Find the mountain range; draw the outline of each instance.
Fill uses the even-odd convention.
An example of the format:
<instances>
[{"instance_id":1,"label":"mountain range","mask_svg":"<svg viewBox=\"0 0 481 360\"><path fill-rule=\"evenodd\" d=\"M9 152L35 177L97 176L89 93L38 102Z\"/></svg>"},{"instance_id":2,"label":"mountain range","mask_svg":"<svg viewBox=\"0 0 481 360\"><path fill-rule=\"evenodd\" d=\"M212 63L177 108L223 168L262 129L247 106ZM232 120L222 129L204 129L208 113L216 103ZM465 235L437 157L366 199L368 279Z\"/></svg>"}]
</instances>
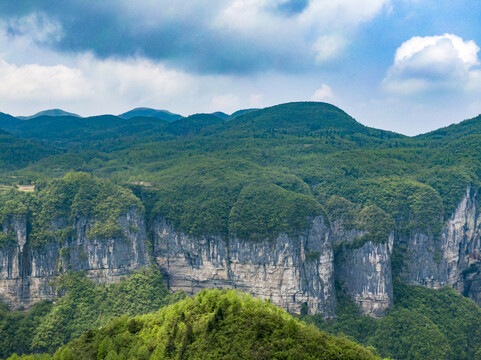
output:
<instances>
[{"instance_id":1,"label":"mountain range","mask_svg":"<svg viewBox=\"0 0 481 360\"><path fill-rule=\"evenodd\" d=\"M425 336L434 345L425 356L433 358L471 358L480 350L475 338L481 328L481 316L475 303L481 304L481 224L478 198L481 186L481 116L415 138L364 126L337 107L326 103L300 102L241 112L238 116L218 114L198 114L171 120L139 115L128 119L110 115L81 118L73 116L41 116L27 121L0 114L0 155L0 290L0 298L11 307L30 306L40 300L53 300L59 296L51 282L69 272L84 272L87 277L103 283L114 283L124 276L152 266L159 268L169 289L193 295L207 288L234 288L267 300L332 332L344 332L366 345L375 344L381 355L407 359L411 350L421 359L422 350L382 345L401 337L418 344L411 329L429 329ZM23 185L35 185L34 193L6 189ZM458 319L445 309L466 309ZM392 325L398 332L384 331ZM365 334L358 326L372 330Z\"/></svg>"}]
</instances>

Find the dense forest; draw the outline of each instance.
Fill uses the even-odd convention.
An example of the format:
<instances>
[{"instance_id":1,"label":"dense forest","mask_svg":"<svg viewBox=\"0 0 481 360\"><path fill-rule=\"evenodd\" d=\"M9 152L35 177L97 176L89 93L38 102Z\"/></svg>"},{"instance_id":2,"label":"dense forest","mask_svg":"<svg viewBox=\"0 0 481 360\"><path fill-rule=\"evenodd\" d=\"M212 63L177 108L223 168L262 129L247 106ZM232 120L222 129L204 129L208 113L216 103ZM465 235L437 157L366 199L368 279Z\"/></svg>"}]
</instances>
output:
<instances>
[{"instance_id":1,"label":"dense forest","mask_svg":"<svg viewBox=\"0 0 481 360\"><path fill-rule=\"evenodd\" d=\"M380 319L375 319L360 314L359 309L349 298L341 294L338 304L337 317L331 320L325 320L320 315L306 316L301 317L305 322L314 324L322 330L338 335L344 335L364 345L375 349L380 356L398 359L479 359L481 355L481 348L478 340L481 335L481 309L471 300L466 298L447 287L440 290L433 290L418 286L407 285L397 280L394 287L395 303L386 316Z\"/></svg>"},{"instance_id":2,"label":"dense forest","mask_svg":"<svg viewBox=\"0 0 481 360\"><path fill-rule=\"evenodd\" d=\"M112 116L101 116L89 118L43 116L29 120L19 120L4 114L0 116L0 129L10 132L0 144L2 154L11 154L2 163L0 182L5 186L33 184L62 176L71 171L85 172L131 189L140 196L148 197L154 213L162 213L180 230L197 235L217 233L226 236L230 234L251 237L273 236L281 230L302 228L304 217L322 211L326 197L338 196L360 205L375 205L391 215L400 229L435 227L453 211L469 184L478 185L481 166L479 156L481 121L477 118L430 133L411 138L385 131L365 127L334 106L323 103L292 103L248 112L229 121L209 114L198 114L171 122L152 117L124 119ZM294 219L287 216L290 210L301 213ZM257 230L252 230L254 218L259 220ZM273 207L273 198L278 202Z\"/></svg>"},{"instance_id":3,"label":"dense forest","mask_svg":"<svg viewBox=\"0 0 481 360\"><path fill-rule=\"evenodd\" d=\"M214 235L227 239L236 237L255 242L275 238L282 232L294 236L303 232L312 217L319 215L329 220L342 216L346 225L368 232L348 246L361 247L365 242L385 242L389 232L408 233L419 229L436 236L447 218L452 214L468 187L479 188L481 172L481 116L415 138L366 127L330 104L306 102L285 104L265 109L245 111L231 117L220 114L198 114L179 119L142 116L126 118L107 115L85 118L74 116L42 116L24 120L0 113L0 225L7 219L21 216L29 219L30 245L39 247L68 237L75 217L91 216L98 220L87 235L100 239L120 235L118 217L125 209L134 207L145 215L148 224L159 216L165 217L177 231L195 236ZM481 329L481 311L475 303L450 289L433 290L407 285L396 279L394 286L394 305L382 320L361 316L358 308L339 289L337 317L328 321L319 316L303 316L302 320L330 333L347 337L371 348L375 356L347 340L328 336L297 320L266 302L257 301L234 292L208 291L170 307L163 307L185 297L183 293L170 294L164 285L160 274L151 268L111 286L96 286L81 274L67 272L57 280L56 286L61 296L57 302L40 302L27 312L0 308L1 358L14 354L49 353L30 357L42 359L99 358L222 358L227 350L241 358L292 358L293 354L305 354L303 358L372 358L379 356L403 359L469 359L481 357L478 340ZM11 232L1 231L0 248L16 240ZM51 220L60 215L68 222L62 229L51 229ZM401 267L402 254L392 261L394 276Z\"/></svg>"}]
</instances>

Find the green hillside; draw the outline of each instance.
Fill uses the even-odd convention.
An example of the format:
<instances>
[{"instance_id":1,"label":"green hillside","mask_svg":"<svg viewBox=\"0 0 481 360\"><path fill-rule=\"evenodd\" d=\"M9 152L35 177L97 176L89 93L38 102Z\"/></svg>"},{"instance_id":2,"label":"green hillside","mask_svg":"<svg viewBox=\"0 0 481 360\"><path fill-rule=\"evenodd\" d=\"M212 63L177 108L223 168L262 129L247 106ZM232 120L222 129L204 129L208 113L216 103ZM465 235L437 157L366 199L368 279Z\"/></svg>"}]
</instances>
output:
<instances>
[{"instance_id":1,"label":"green hillside","mask_svg":"<svg viewBox=\"0 0 481 360\"><path fill-rule=\"evenodd\" d=\"M28 162L20 162L15 167L24 169L0 175L0 183L14 176L33 182L59 177L72 170L91 173L101 178L108 178L120 185L143 182L151 183L150 196L157 200L152 215L163 215L179 229L194 234L241 234L246 237L273 236L284 228L299 230L305 216L316 215L330 196L344 198L362 207L375 205L393 217L399 230L426 229L436 232L446 217L450 215L470 184L478 187L481 170L480 152L481 142L475 134L481 120L477 118L449 127L450 141L441 141L432 134L411 138L385 131L365 127L341 110L329 104L307 102L285 104L245 113L227 121L204 113L170 122L145 117L126 120L112 116L101 116L82 119L73 117L43 117L19 122L12 131L19 136L31 139L41 139L51 146L59 147L63 153L37 159L38 152L32 151ZM290 211L293 198L298 209L306 209L296 224L282 215ZM249 217L239 218L239 206L248 206L249 193L255 194L258 206L243 210ZM258 226L249 219L258 219L259 223L271 218L271 225L254 234L252 229ZM269 209L268 201L273 193L279 193L276 211Z\"/></svg>"},{"instance_id":2,"label":"green hillside","mask_svg":"<svg viewBox=\"0 0 481 360\"><path fill-rule=\"evenodd\" d=\"M120 118L129 119L136 117L153 117L164 120L169 121L174 121L183 117L181 115L172 113L166 110L158 110L149 108L145 108L141 107L142 108L136 108L126 112L119 115Z\"/></svg>"},{"instance_id":3,"label":"green hillside","mask_svg":"<svg viewBox=\"0 0 481 360\"><path fill-rule=\"evenodd\" d=\"M381 356L396 359L430 359L449 360L478 359L481 354L481 345L478 340L481 335L481 309L473 301L462 296L450 288L434 290L418 286L411 286L396 280L394 285L394 306L383 319L375 319L361 315L358 307L345 296L341 295L338 302L337 317L332 320L325 320L319 315L302 317L306 322L314 324L324 331L338 335L344 335L366 346L373 346Z\"/></svg>"},{"instance_id":4,"label":"green hillside","mask_svg":"<svg viewBox=\"0 0 481 360\"><path fill-rule=\"evenodd\" d=\"M22 120L26 120L36 118L42 116L54 116L52 117L59 116L66 116L81 117L75 113L71 113L60 109L51 109L47 110L41 111L33 115L27 116L17 116L18 119Z\"/></svg>"},{"instance_id":5,"label":"green hillside","mask_svg":"<svg viewBox=\"0 0 481 360\"><path fill-rule=\"evenodd\" d=\"M55 281L55 287L64 294L54 303L47 301L39 302L27 311L10 311L0 303L0 359L8 357L13 354L24 354L44 352L54 353L57 348L78 337L86 331L95 327L102 326L119 316L135 316L156 311L163 306L173 303L184 297L184 293L170 294L163 282L162 276L154 269L137 272L130 277L122 279L120 283L107 286L103 285L96 285L81 273L70 273L63 275Z\"/></svg>"},{"instance_id":6,"label":"green hillside","mask_svg":"<svg viewBox=\"0 0 481 360\"><path fill-rule=\"evenodd\" d=\"M18 215L25 216L29 230L29 244L33 247L38 247L52 242L65 241L74 231L72 222L74 218L87 217L95 220L95 225L88 229L87 234L90 238L97 238L104 239L116 236L120 237L124 236L118 220L119 216L126 213L128 209L135 209L142 213L144 208L140 200L128 189L118 186L108 181L102 181L85 173L69 173L61 179L53 180L47 183L38 183L35 192L29 193L11 190L0 193L0 224L4 224L10 219ZM0 248L9 243L15 238L14 234L0 232ZM53 230L51 225L54 220L61 220L64 224L62 228Z\"/></svg>"},{"instance_id":7,"label":"green hillside","mask_svg":"<svg viewBox=\"0 0 481 360\"><path fill-rule=\"evenodd\" d=\"M59 350L54 358L63 359L72 351L74 359L95 359L102 347L111 343L109 352L113 349L120 358L136 358L147 347L153 358L170 347L171 358L178 358L181 352L188 358L221 358L228 352L238 353L240 358L273 358L274 347L282 353L276 358L289 358L289 349L293 348L303 358L319 349L335 349L342 358L369 359L368 352L349 342L324 335L304 326L271 304L232 292L214 290L203 293L156 314L132 320L125 317L112 321L115 317L123 315L134 316L151 312L182 298L183 294L169 295L157 270L139 272L115 285L95 285L81 274L66 274L58 279L55 285L65 293L55 304L47 301L39 303L27 312L19 311L9 312L4 306L0 310L0 358L5 358L13 353L22 354L45 352L53 353L61 346L72 340L79 338L68 345L69 350ZM381 356L396 359L477 359L481 351L478 339L481 334L481 309L473 302L448 288L432 290L395 281L395 305L383 319L375 319L360 315L359 308L340 292L336 319L324 320L321 315L305 316L300 319L336 336L343 335L372 349ZM193 331L189 338L193 345L189 349L186 338L189 325ZM85 331L99 326L104 326L98 330ZM49 359L48 355L34 357ZM136 330L132 334L133 323ZM326 355L314 355L320 358Z\"/></svg>"},{"instance_id":8,"label":"green hillside","mask_svg":"<svg viewBox=\"0 0 481 360\"><path fill-rule=\"evenodd\" d=\"M50 146L34 141L25 140L14 136L0 129L0 171L18 169L26 166L54 154L58 152Z\"/></svg>"},{"instance_id":9,"label":"green hillside","mask_svg":"<svg viewBox=\"0 0 481 360\"><path fill-rule=\"evenodd\" d=\"M188 298L152 314L133 318L121 317L100 328L88 331L79 338L60 349L53 355L52 359L333 359L377 359L371 352L348 340L334 337L301 323L284 311L265 301L255 300L250 296L227 290L222 291L216 289L202 292L192 298ZM44 355L22 357L26 359L49 359ZM13 356L8 359L17 358Z\"/></svg>"}]
</instances>

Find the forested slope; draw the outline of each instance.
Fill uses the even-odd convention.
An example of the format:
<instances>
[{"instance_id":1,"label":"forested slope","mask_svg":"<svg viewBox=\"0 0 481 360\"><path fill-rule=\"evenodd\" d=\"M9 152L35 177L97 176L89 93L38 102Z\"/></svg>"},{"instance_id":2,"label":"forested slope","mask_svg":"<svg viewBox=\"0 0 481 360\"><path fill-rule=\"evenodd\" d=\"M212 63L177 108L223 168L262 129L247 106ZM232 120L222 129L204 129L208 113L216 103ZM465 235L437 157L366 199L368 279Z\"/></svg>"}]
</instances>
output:
<instances>
[{"instance_id":1,"label":"forested slope","mask_svg":"<svg viewBox=\"0 0 481 360\"><path fill-rule=\"evenodd\" d=\"M78 339L56 351L52 358L57 359L222 359L366 359L377 359L371 352L348 340L332 336L299 322L284 311L265 301L255 300L250 296L231 291L223 291L215 289L202 292L193 298L185 299L174 305L162 309L156 313L134 318L120 317L100 328L89 330ZM50 359L45 355L34 355L21 358L30 359ZM17 358L13 356L8 359Z\"/></svg>"}]
</instances>

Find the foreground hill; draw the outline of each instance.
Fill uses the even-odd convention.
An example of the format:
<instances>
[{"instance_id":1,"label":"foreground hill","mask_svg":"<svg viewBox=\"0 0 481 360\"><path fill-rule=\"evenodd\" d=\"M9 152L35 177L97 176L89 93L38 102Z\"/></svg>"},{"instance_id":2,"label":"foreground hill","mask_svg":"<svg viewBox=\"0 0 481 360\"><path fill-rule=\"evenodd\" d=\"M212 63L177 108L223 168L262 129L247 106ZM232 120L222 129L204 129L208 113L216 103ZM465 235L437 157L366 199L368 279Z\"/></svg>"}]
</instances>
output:
<instances>
[{"instance_id":1,"label":"foreground hill","mask_svg":"<svg viewBox=\"0 0 481 360\"><path fill-rule=\"evenodd\" d=\"M409 286L396 280L394 291L396 304L383 319L375 319L361 314L358 307L346 295L340 294L336 318L328 320L319 315L301 316L302 321L314 324L322 330L337 335L343 335L373 349L382 356L397 359L475 359L481 351L481 345L478 340L481 333L481 309L473 302L450 289L432 290L417 286ZM78 338L87 330L106 325L120 315L135 316L155 311L182 298L183 293L169 294L158 271L150 269L134 273L130 278L123 278L119 284L95 285L81 273L71 273L61 276L56 282L57 290L63 294L55 303L47 301L37 303L28 311L8 311L4 306L0 306L0 358L5 358L14 353L23 354L46 352L52 354L61 346ZM262 319L254 320L257 313L249 313L256 334L261 330L267 342L273 340L269 327ZM83 335L83 341L89 339L89 348L97 346L106 338L102 331L91 331ZM206 310L215 316L219 311L216 306L222 307L223 316L226 304L225 298ZM122 326L106 332L114 344L120 344L111 334L119 339ZM180 339L175 339L170 346L178 350ZM130 345L122 343L123 352L131 351ZM176 327L176 321L165 326L171 326L172 332ZM176 330L185 329L178 320ZM78 348L81 340L70 345ZM159 339L172 333L167 330ZM265 310L271 312L273 308L270 304ZM189 306L189 315L194 310ZM69 352L64 350L64 359ZM239 338L229 337L235 342ZM182 311L177 319L182 319ZM125 323L125 319L115 324ZM47 360L50 355L42 355ZM283 313L276 309L274 313ZM118 355L119 350L114 348Z\"/></svg>"},{"instance_id":2,"label":"foreground hill","mask_svg":"<svg viewBox=\"0 0 481 360\"><path fill-rule=\"evenodd\" d=\"M108 285L102 284L96 285L81 272L65 274L55 280L55 289L59 296L55 303L51 301L43 301L36 304L27 311L9 311L6 306L0 303L0 358L4 359L13 354L25 354L47 352L52 354L61 346L77 338L87 330L104 325L120 316L135 316L153 312L166 305L171 304L185 297L184 293L171 294L164 285L163 279L159 272L153 269L145 269L135 273L128 278L124 277L117 283Z\"/></svg>"},{"instance_id":3,"label":"foreground hill","mask_svg":"<svg viewBox=\"0 0 481 360\"><path fill-rule=\"evenodd\" d=\"M352 342L323 333L313 327L302 324L284 311L265 301L255 300L250 296L231 291L212 290L200 292L197 296L183 300L154 314L133 318L121 317L98 329L89 331L56 352L52 359L295 359L377 359L371 352ZM42 355L25 357L25 359L45 359L50 358Z\"/></svg>"}]
</instances>

